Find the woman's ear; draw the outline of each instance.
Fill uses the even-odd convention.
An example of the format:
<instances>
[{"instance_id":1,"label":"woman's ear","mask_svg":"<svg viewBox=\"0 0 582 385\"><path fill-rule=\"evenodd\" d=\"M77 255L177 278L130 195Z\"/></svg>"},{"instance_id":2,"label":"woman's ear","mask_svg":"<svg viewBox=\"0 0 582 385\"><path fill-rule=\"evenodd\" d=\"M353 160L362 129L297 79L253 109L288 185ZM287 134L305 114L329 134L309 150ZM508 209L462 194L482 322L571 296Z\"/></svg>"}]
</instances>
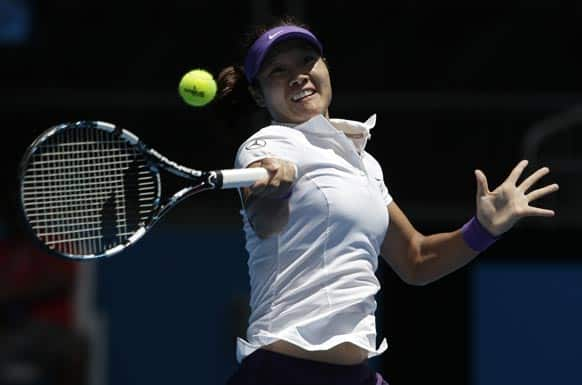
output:
<instances>
[{"instance_id":1,"label":"woman's ear","mask_svg":"<svg viewBox=\"0 0 582 385\"><path fill-rule=\"evenodd\" d=\"M256 104L260 107L265 107L265 102L262 93L259 88L251 85L251 86L247 87L252 97Z\"/></svg>"}]
</instances>

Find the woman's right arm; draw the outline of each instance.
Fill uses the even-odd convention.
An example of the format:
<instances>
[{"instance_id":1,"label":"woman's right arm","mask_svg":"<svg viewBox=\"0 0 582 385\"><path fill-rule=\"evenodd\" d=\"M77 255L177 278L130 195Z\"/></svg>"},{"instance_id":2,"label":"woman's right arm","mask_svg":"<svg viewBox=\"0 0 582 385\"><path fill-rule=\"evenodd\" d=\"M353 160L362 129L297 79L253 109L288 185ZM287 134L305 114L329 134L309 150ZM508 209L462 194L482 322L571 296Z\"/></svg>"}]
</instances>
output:
<instances>
[{"instance_id":1,"label":"woman's right arm","mask_svg":"<svg viewBox=\"0 0 582 385\"><path fill-rule=\"evenodd\" d=\"M289 217L289 196L294 182L297 177L297 167L291 162L274 158L266 158L252 163L247 167L263 167L267 169L269 174L268 178L259 181L247 188L243 188L243 196L244 206L250 223L254 230L260 238L267 238L278 233L284 228L288 221Z\"/></svg>"}]
</instances>

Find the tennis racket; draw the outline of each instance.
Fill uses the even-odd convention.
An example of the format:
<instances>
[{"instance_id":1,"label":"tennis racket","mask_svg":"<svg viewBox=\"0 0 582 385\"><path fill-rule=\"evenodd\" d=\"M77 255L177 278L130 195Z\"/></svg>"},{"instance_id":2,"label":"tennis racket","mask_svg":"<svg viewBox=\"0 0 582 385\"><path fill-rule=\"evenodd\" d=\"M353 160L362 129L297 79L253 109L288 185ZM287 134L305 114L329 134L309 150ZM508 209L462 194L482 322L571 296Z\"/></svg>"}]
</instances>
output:
<instances>
[{"instance_id":1,"label":"tennis racket","mask_svg":"<svg viewBox=\"0 0 582 385\"><path fill-rule=\"evenodd\" d=\"M100 121L78 121L54 126L45 131L30 145L21 162L20 169L20 206L26 223L34 235L51 253L71 259L86 260L111 256L122 251L143 237L169 210L188 197L205 190L238 188L248 186L269 175L264 168L233 169L209 171L198 171L177 164L146 145L133 133L109 123ZM189 184L162 202L162 184L160 169L189 180Z\"/></svg>"}]
</instances>

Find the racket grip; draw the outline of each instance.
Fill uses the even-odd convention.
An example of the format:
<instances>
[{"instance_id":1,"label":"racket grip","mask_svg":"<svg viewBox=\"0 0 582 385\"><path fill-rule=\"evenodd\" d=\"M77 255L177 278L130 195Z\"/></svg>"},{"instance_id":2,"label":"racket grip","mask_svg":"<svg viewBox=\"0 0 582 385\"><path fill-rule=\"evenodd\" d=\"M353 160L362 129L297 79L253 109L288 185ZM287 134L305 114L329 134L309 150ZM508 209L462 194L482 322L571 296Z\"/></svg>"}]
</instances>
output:
<instances>
[{"instance_id":1,"label":"racket grip","mask_svg":"<svg viewBox=\"0 0 582 385\"><path fill-rule=\"evenodd\" d=\"M251 185L258 180L263 179L268 177L268 173L266 169L261 167L254 167L250 168L222 170L220 172L222 175L222 184L221 188L226 189L242 187L246 187Z\"/></svg>"}]
</instances>

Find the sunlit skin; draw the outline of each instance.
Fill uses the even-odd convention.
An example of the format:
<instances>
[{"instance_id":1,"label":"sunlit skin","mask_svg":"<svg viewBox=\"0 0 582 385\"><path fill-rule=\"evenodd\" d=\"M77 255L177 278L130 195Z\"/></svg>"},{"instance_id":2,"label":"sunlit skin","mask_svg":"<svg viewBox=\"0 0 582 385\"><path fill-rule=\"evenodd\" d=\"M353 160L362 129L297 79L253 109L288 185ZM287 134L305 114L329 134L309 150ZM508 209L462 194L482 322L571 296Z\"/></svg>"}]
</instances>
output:
<instances>
[{"instance_id":1,"label":"sunlit skin","mask_svg":"<svg viewBox=\"0 0 582 385\"><path fill-rule=\"evenodd\" d=\"M257 78L258 87L251 87L250 90L257 104L267 109L273 120L278 122L300 124L319 114L329 117L328 109L332 98L331 82L327 65L317 51L309 44L304 41L295 39L282 42L271 49L261 68ZM302 91L315 92L298 100L293 99Z\"/></svg>"}]
</instances>

